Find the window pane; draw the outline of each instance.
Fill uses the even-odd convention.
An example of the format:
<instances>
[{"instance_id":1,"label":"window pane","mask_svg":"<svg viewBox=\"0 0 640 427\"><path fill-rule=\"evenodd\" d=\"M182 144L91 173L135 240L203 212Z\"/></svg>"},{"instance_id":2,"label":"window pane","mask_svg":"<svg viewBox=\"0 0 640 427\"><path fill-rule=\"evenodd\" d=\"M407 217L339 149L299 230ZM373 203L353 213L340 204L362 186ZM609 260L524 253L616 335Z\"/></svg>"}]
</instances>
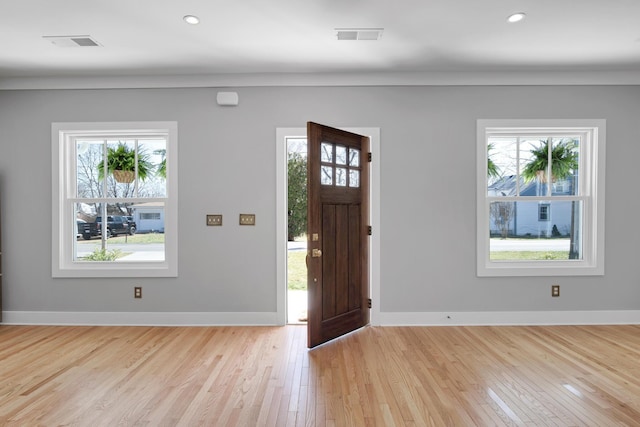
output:
<instances>
[{"instance_id":1,"label":"window pane","mask_svg":"<svg viewBox=\"0 0 640 427\"><path fill-rule=\"evenodd\" d=\"M117 206L113 204L107 204L106 229L103 225L102 205L98 204L88 209L85 204L76 204L76 218L77 228L76 243L74 247L74 260L78 262L104 262L165 261L164 232L164 203L158 202L143 204L121 204ZM135 221L140 217L140 212L150 215L153 219Z\"/></svg>"},{"instance_id":2,"label":"window pane","mask_svg":"<svg viewBox=\"0 0 640 427\"><path fill-rule=\"evenodd\" d=\"M347 161L347 148L344 146L337 145L335 148L336 152L336 164L342 165L346 165Z\"/></svg>"},{"instance_id":3,"label":"window pane","mask_svg":"<svg viewBox=\"0 0 640 427\"><path fill-rule=\"evenodd\" d=\"M321 162L328 163L333 163L333 144L327 143L322 143L321 146Z\"/></svg>"},{"instance_id":4,"label":"window pane","mask_svg":"<svg viewBox=\"0 0 640 427\"><path fill-rule=\"evenodd\" d=\"M552 195L578 195L577 190L579 162L579 152L580 150L579 139L575 138L554 138L552 142L552 175L553 179L552 184Z\"/></svg>"},{"instance_id":5,"label":"window pane","mask_svg":"<svg viewBox=\"0 0 640 427\"><path fill-rule=\"evenodd\" d=\"M130 197L135 197L135 180L136 176L135 163L135 140L108 140L107 145L107 197L119 197L123 198ZM105 168L103 166L99 166L101 170Z\"/></svg>"},{"instance_id":6,"label":"window pane","mask_svg":"<svg viewBox=\"0 0 640 427\"><path fill-rule=\"evenodd\" d=\"M333 168L328 166L321 166L321 184L324 185L332 185L333 183Z\"/></svg>"},{"instance_id":7,"label":"window pane","mask_svg":"<svg viewBox=\"0 0 640 427\"><path fill-rule=\"evenodd\" d=\"M138 197L166 197L166 140L161 139L159 140L140 140L138 143L138 156L139 162L138 173L140 179L138 183ZM144 176L141 172L143 168L142 165L146 170Z\"/></svg>"},{"instance_id":8,"label":"window pane","mask_svg":"<svg viewBox=\"0 0 640 427\"><path fill-rule=\"evenodd\" d=\"M547 138L543 137L524 138L519 143L520 149L519 153L520 157L520 174L522 178L522 183L519 196L548 196L548 182L547 178L548 164Z\"/></svg>"},{"instance_id":9,"label":"window pane","mask_svg":"<svg viewBox=\"0 0 640 427\"><path fill-rule=\"evenodd\" d=\"M336 168L336 186L346 186L347 184L347 169L345 168Z\"/></svg>"},{"instance_id":10,"label":"window pane","mask_svg":"<svg viewBox=\"0 0 640 427\"><path fill-rule=\"evenodd\" d=\"M582 201L553 201L540 203L533 201L525 202L491 202L490 207L490 261L518 261L582 259L581 225L582 221Z\"/></svg>"},{"instance_id":11,"label":"window pane","mask_svg":"<svg viewBox=\"0 0 640 427\"><path fill-rule=\"evenodd\" d=\"M487 149L487 188L489 196L513 196L517 195L517 141L515 138L491 137L488 142Z\"/></svg>"},{"instance_id":12,"label":"window pane","mask_svg":"<svg viewBox=\"0 0 640 427\"><path fill-rule=\"evenodd\" d=\"M348 161L349 166L355 167L359 167L360 165L360 151L356 149L350 148L349 149L349 163Z\"/></svg>"},{"instance_id":13,"label":"window pane","mask_svg":"<svg viewBox=\"0 0 640 427\"><path fill-rule=\"evenodd\" d=\"M104 141L86 140L75 140L76 160L76 194L78 198L95 198L102 197L104 186L102 183L99 165L103 163L104 145Z\"/></svg>"},{"instance_id":14,"label":"window pane","mask_svg":"<svg viewBox=\"0 0 640 427\"><path fill-rule=\"evenodd\" d=\"M349 187L351 187L356 188L360 186L359 177L360 179L360 172L357 170L349 170Z\"/></svg>"}]
</instances>

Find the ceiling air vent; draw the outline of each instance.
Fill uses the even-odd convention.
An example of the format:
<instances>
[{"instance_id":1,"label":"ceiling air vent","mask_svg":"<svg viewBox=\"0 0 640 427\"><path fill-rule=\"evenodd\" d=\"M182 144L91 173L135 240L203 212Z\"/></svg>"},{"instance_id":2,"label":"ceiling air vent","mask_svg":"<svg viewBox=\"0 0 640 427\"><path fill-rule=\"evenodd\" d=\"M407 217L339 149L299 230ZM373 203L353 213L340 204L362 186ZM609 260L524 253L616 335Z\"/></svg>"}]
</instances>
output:
<instances>
[{"instance_id":1,"label":"ceiling air vent","mask_svg":"<svg viewBox=\"0 0 640 427\"><path fill-rule=\"evenodd\" d=\"M44 39L49 41L55 45L59 47L96 47L101 45L89 36L85 35L81 35L77 36L43 36Z\"/></svg>"},{"instance_id":2,"label":"ceiling air vent","mask_svg":"<svg viewBox=\"0 0 640 427\"><path fill-rule=\"evenodd\" d=\"M377 40L381 38L383 30L383 28L336 28L337 36L337 40Z\"/></svg>"}]
</instances>

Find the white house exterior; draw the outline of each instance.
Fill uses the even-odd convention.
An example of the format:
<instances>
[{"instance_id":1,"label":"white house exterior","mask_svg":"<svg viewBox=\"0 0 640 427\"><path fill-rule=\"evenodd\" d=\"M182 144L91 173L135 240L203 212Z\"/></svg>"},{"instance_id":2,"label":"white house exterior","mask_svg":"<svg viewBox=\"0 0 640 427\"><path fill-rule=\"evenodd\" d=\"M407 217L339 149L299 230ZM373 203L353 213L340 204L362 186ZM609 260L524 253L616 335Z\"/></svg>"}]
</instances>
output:
<instances>
[{"instance_id":1,"label":"white house exterior","mask_svg":"<svg viewBox=\"0 0 640 427\"><path fill-rule=\"evenodd\" d=\"M136 222L138 232L164 232L164 205L159 202L150 202L132 205L134 221Z\"/></svg>"},{"instance_id":2,"label":"white house exterior","mask_svg":"<svg viewBox=\"0 0 640 427\"><path fill-rule=\"evenodd\" d=\"M572 201L526 201L527 196L534 196L538 194L537 188L538 182L528 182L520 181L520 201L513 202L497 202L510 204L510 208L504 211L509 212L508 219L508 232L509 236L534 237L568 236L571 231ZM500 179L487 188L491 195L514 196L516 189L515 176L508 176ZM572 194L571 179L553 184L552 195ZM490 224L490 234L495 235L501 235L501 229L498 218L492 216Z\"/></svg>"}]
</instances>

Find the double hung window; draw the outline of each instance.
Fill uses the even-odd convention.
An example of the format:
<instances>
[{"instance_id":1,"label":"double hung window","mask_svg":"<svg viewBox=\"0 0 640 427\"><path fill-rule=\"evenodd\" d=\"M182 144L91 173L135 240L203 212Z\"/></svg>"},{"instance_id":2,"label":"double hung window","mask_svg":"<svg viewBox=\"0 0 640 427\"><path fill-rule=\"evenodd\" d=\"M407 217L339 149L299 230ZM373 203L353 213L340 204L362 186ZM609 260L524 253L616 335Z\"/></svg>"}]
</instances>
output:
<instances>
[{"instance_id":1,"label":"double hung window","mask_svg":"<svg viewBox=\"0 0 640 427\"><path fill-rule=\"evenodd\" d=\"M562 275L603 275L604 253L604 120L478 120L478 167L477 246L478 258L477 271L479 276Z\"/></svg>"},{"instance_id":2,"label":"double hung window","mask_svg":"<svg viewBox=\"0 0 640 427\"><path fill-rule=\"evenodd\" d=\"M53 207L52 218L53 248L52 271L54 277L104 277L177 276L177 148L177 125L173 122L145 122L141 123L56 123L52 124L53 160Z\"/></svg>"}]
</instances>

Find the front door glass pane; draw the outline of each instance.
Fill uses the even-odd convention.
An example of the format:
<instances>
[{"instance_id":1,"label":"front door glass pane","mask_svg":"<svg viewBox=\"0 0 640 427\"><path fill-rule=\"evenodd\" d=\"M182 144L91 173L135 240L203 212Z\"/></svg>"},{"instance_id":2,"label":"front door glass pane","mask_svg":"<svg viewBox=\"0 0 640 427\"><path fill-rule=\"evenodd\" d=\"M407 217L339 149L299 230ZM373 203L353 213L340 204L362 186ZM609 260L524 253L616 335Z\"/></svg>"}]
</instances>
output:
<instances>
[{"instance_id":1,"label":"front door glass pane","mask_svg":"<svg viewBox=\"0 0 640 427\"><path fill-rule=\"evenodd\" d=\"M349 166L355 167L359 167L360 165L360 151L356 149L350 148L349 151Z\"/></svg>"},{"instance_id":2,"label":"front door glass pane","mask_svg":"<svg viewBox=\"0 0 640 427\"><path fill-rule=\"evenodd\" d=\"M333 183L333 174L332 172L333 168L328 166L322 166L321 169L321 184L324 185L332 185Z\"/></svg>"},{"instance_id":3,"label":"front door glass pane","mask_svg":"<svg viewBox=\"0 0 640 427\"><path fill-rule=\"evenodd\" d=\"M346 165L347 163L347 148L344 146L337 145L336 148L336 164L342 165Z\"/></svg>"},{"instance_id":4,"label":"front door glass pane","mask_svg":"<svg viewBox=\"0 0 640 427\"><path fill-rule=\"evenodd\" d=\"M327 143L322 143L321 146L321 162L326 163L333 163L333 144Z\"/></svg>"},{"instance_id":5,"label":"front door glass pane","mask_svg":"<svg viewBox=\"0 0 640 427\"><path fill-rule=\"evenodd\" d=\"M349 173L349 187L356 188L360 186L360 175L359 177L360 172L357 170L350 170Z\"/></svg>"},{"instance_id":6,"label":"front door glass pane","mask_svg":"<svg viewBox=\"0 0 640 427\"><path fill-rule=\"evenodd\" d=\"M343 168L336 168L336 185L339 186L346 186L347 184L347 169Z\"/></svg>"}]
</instances>

